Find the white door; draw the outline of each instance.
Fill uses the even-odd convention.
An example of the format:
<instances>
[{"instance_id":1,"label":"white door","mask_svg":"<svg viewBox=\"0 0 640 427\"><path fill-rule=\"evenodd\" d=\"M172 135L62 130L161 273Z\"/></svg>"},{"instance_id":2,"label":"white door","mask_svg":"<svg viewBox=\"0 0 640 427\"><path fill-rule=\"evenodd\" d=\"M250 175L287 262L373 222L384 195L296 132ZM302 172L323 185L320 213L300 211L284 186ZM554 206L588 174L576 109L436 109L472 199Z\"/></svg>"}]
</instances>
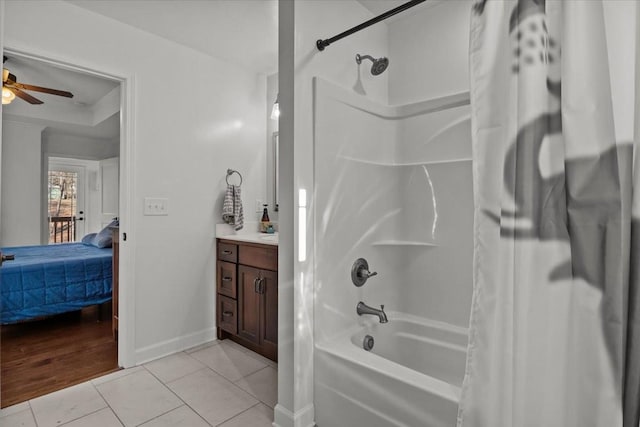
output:
<instances>
[{"instance_id":1,"label":"white door","mask_svg":"<svg viewBox=\"0 0 640 427\"><path fill-rule=\"evenodd\" d=\"M82 166L67 164L61 161L50 159L48 167L47 200L47 221L49 225L49 236L48 243L56 243L80 241L85 234L85 216L86 176L86 168Z\"/></svg>"},{"instance_id":2,"label":"white door","mask_svg":"<svg viewBox=\"0 0 640 427\"><path fill-rule=\"evenodd\" d=\"M115 157L100 161L100 175L101 201L100 205L101 219L100 219L102 227L106 226L115 218L119 216L119 157Z\"/></svg>"}]
</instances>

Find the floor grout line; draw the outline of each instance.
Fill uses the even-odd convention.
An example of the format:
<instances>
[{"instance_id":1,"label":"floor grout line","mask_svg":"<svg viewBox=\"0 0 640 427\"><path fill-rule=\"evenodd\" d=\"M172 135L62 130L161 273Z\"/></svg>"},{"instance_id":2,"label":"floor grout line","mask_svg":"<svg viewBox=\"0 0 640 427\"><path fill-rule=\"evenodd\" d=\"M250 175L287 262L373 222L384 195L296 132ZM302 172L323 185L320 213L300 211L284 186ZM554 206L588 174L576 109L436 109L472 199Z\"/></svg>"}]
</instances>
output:
<instances>
[{"instance_id":1,"label":"floor grout line","mask_svg":"<svg viewBox=\"0 0 640 427\"><path fill-rule=\"evenodd\" d=\"M118 414L103 395L100 391L97 386L92 383L92 384L98 393L105 402L106 402L107 406L113 413L122 426L125 426L125 424ZM109 382L111 381L106 382L108 383ZM102 383L105 384L107 384L106 383ZM127 375L123 376L124 377Z\"/></svg>"},{"instance_id":2,"label":"floor grout line","mask_svg":"<svg viewBox=\"0 0 640 427\"><path fill-rule=\"evenodd\" d=\"M167 414L172 411L180 408L186 405L183 405L185 404L181 405L168 411L162 413L158 415L144 421L136 425L135 427L139 427L144 425L145 424L157 419Z\"/></svg>"},{"instance_id":3,"label":"floor grout line","mask_svg":"<svg viewBox=\"0 0 640 427\"><path fill-rule=\"evenodd\" d=\"M262 400L254 393L239 386L239 382L255 374L268 368L273 368L277 373L278 367L265 362L257 357L253 357L254 352L249 349L243 351L231 345L227 347L242 353L265 365L247 373L236 380L232 380L205 363L192 356L192 353L187 353L188 349L174 354L183 353L202 365L199 369L166 382L162 380L143 364L117 371L123 373L115 378L95 384L93 381L102 377L95 378L84 382L90 384L100 397L105 406L94 411L84 415L65 422L62 426L67 425L71 423L94 414L108 408L113 413L120 424L125 427L125 424L116 411L101 392L98 387L140 372L146 372L149 374L173 394L182 404L147 420L137 425L140 426L163 416L184 406L188 408L208 425L213 427L213 424L208 421L196 410L186 402L171 388L170 384L203 370L207 369L248 395L254 398L257 402L248 408L224 420L215 426L219 426L262 404L272 410L274 408ZM36 427L40 427L33 408L31 404L32 399L26 402ZM211 346L222 344L214 341L211 345L197 350L203 350ZM255 353L256 356L264 357L256 353Z\"/></svg>"},{"instance_id":4,"label":"floor grout line","mask_svg":"<svg viewBox=\"0 0 640 427\"><path fill-rule=\"evenodd\" d=\"M184 404L180 406L186 406L199 416L204 422L210 426L213 425L207 421L199 412L192 407L179 396L169 385L169 384L164 382L159 378L151 372L143 365L142 365L148 372L174 395ZM175 408L170 411L166 412L160 416L164 415L167 413L179 408ZM198 372L203 369L198 370L191 373L187 375L190 375L194 373ZM170 382L176 381L185 377L186 375L184 376ZM144 422L149 422L149 420Z\"/></svg>"},{"instance_id":5,"label":"floor grout line","mask_svg":"<svg viewBox=\"0 0 640 427\"><path fill-rule=\"evenodd\" d=\"M155 360L159 360L173 356L183 353L187 356L194 361L198 363L202 366L194 371L185 374L170 381L165 382L155 375L153 373L147 366L149 363L153 363L155 361L148 362L140 366L142 367L150 373L155 377L162 383L166 385L171 382L176 381L194 373L208 366L202 362L183 351Z\"/></svg>"},{"instance_id":6,"label":"floor grout line","mask_svg":"<svg viewBox=\"0 0 640 427\"><path fill-rule=\"evenodd\" d=\"M231 417L226 419L215 426L213 427L217 427L237 417L255 407L261 404L263 402L258 401L257 403L246 409L236 414Z\"/></svg>"},{"instance_id":7,"label":"floor grout line","mask_svg":"<svg viewBox=\"0 0 640 427\"><path fill-rule=\"evenodd\" d=\"M65 425L95 413L109 407L108 403L104 397L100 393L95 386L91 383L91 379L83 383L77 384L64 389L58 390L48 394L56 393L69 388L79 386L88 383L92 385L95 390L99 395L105 405L105 406L89 413L67 421L62 424L58 424L61 426ZM32 412L33 417L37 427L39 427L39 424L31 405L31 400L28 401ZM43 395L33 399L37 399L48 395Z\"/></svg>"},{"instance_id":8,"label":"floor grout line","mask_svg":"<svg viewBox=\"0 0 640 427\"><path fill-rule=\"evenodd\" d=\"M128 368L124 368L117 370L119 371L112 372L101 377L97 377L87 381L91 383L96 387L126 377L139 371L140 370L135 368L143 367L143 365L139 365ZM123 373L128 371L128 373L120 375L114 378L108 380L104 380L97 384L92 383L94 380L99 380L105 376L106 376L118 373Z\"/></svg>"},{"instance_id":9,"label":"floor grout line","mask_svg":"<svg viewBox=\"0 0 640 427\"><path fill-rule=\"evenodd\" d=\"M35 414L31 405L30 401L27 401L30 412L31 412L32 418L36 426L37 427L38 427L38 422L35 416Z\"/></svg>"},{"instance_id":10,"label":"floor grout line","mask_svg":"<svg viewBox=\"0 0 640 427\"><path fill-rule=\"evenodd\" d=\"M262 400L261 399L257 394L254 394L252 389L248 390L246 390L237 384L239 382L243 380L246 380L247 377L258 373L264 370L269 368L274 369L269 366L265 366L265 367L260 369L257 371L253 372L253 373L241 378L234 382L236 386L244 391L254 397L260 402L269 407L273 409L273 407ZM277 374L277 369L276 372Z\"/></svg>"},{"instance_id":11,"label":"floor grout line","mask_svg":"<svg viewBox=\"0 0 640 427\"><path fill-rule=\"evenodd\" d=\"M86 414L77 418L64 422L66 423L60 424L58 425L60 426L64 426L76 421L94 414L101 411L105 409L110 409L113 413L113 410L108 405L104 407L96 410L92 412Z\"/></svg>"},{"instance_id":12,"label":"floor grout line","mask_svg":"<svg viewBox=\"0 0 640 427\"><path fill-rule=\"evenodd\" d=\"M260 404L264 405L272 410L275 408L265 402L258 396L251 391L246 390L238 385L238 382L244 380L248 377L268 368L274 369L277 373L278 369L277 364L275 361L276 366L272 366L268 363L267 363L253 356L254 355L265 357L254 352L250 349L245 349L242 353L247 355L255 360L264 364L264 366L254 371L250 372L236 380L231 380L221 373L217 371L212 367L194 357L193 358L197 361L204 364L209 369L234 385L239 389L253 397L259 402L254 405L217 425L220 425L230 420L256 406ZM228 345L229 348L235 349L233 345ZM222 341L217 345L222 345ZM238 348L236 351L240 351Z\"/></svg>"}]
</instances>

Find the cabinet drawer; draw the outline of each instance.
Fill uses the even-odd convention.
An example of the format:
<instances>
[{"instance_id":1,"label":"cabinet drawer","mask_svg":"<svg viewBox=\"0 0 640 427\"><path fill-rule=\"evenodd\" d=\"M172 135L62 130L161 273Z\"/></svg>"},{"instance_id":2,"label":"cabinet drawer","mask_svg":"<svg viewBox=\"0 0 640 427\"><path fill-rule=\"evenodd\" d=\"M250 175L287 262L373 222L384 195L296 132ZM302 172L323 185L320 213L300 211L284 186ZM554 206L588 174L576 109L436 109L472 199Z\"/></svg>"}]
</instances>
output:
<instances>
[{"instance_id":1,"label":"cabinet drawer","mask_svg":"<svg viewBox=\"0 0 640 427\"><path fill-rule=\"evenodd\" d=\"M236 268L236 264L222 261L217 261L217 292L231 298L235 299L237 294Z\"/></svg>"},{"instance_id":2,"label":"cabinet drawer","mask_svg":"<svg viewBox=\"0 0 640 427\"><path fill-rule=\"evenodd\" d=\"M238 259L240 264L275 271L277 270L278 262L278 253L276 248L268 247L261 247L243 245L239 247Z\"/></svg>"},{"instance_id":3,"label":"cabinet drawer","mask_svg":"<svg viewBox=\"0 0 640 427\"><path fill-rule=\"evenodd\" d=\"M238 246L234 244L224 243L218 243L217 256L219 260L236 263L238 259Z\"/></svg>"},{"instance_id":4,"label":"cabinet drawer","mask_svg":"<svg viewBox=\"0 0 640 427\"><path fill-rule=\"evenodd\" d=\"M237 333L237 301L219 294L218 293L217 316L218 327L230 333L235 334Z\"/></svg>"}]
</instances>

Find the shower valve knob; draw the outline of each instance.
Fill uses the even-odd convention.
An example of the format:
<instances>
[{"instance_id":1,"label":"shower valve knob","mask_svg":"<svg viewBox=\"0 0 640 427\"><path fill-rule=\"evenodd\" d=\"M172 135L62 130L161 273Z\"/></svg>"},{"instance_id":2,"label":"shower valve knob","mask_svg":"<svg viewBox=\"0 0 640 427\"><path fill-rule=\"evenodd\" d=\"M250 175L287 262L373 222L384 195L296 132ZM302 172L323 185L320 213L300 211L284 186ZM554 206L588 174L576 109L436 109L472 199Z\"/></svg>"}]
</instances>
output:
<instances>
[{"instance_id":1,"label":"shower valve knob","mask_svg":"<svg viewBox=\"0 0 640 427\"><path fill-rule=\"evenodd\" d=\"M377 272L370 272L369 269L368 262L362 258L358 258L354 263L351 270L351 275L352 281L356 287L360 287L364 285L368 278L372 277L378 274Z\"/></svg>"},{"instance_id":2,"label":"shower valve knob","mask_svg":"<svg viewBox=\"0 0 640 427\"><path fill-rule=\"evenodd\" d=\"M365 278L369 278L378 274L377 272L369 272L368 270L364 270L364 269L360 271L360 276Z\"/></svg>"}]
</instances>

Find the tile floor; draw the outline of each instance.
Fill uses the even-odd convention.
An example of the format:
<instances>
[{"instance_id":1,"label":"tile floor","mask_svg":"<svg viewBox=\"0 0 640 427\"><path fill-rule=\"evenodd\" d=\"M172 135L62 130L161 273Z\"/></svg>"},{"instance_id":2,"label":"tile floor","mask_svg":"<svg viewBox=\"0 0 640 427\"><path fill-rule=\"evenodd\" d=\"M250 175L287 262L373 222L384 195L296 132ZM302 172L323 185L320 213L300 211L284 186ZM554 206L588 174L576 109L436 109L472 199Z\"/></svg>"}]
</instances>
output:
<instances>
[{"instance_id":1,"label":"tile floor","mask_svg":"<svg viewBox=\"0 0 640 427\"><path fill-rule=\"evenodd\" d=\"M277 400L277 364L229 340L210 343L136 367L123 370L19 404L0 410L0 426L5 427L23 426L28 427L48 427L57 426L80 427L119 427L123 426L166 427L205 427L209 426L232 427L270 427L273 419L273 408Z\"/></svg>"}]
</instances>

